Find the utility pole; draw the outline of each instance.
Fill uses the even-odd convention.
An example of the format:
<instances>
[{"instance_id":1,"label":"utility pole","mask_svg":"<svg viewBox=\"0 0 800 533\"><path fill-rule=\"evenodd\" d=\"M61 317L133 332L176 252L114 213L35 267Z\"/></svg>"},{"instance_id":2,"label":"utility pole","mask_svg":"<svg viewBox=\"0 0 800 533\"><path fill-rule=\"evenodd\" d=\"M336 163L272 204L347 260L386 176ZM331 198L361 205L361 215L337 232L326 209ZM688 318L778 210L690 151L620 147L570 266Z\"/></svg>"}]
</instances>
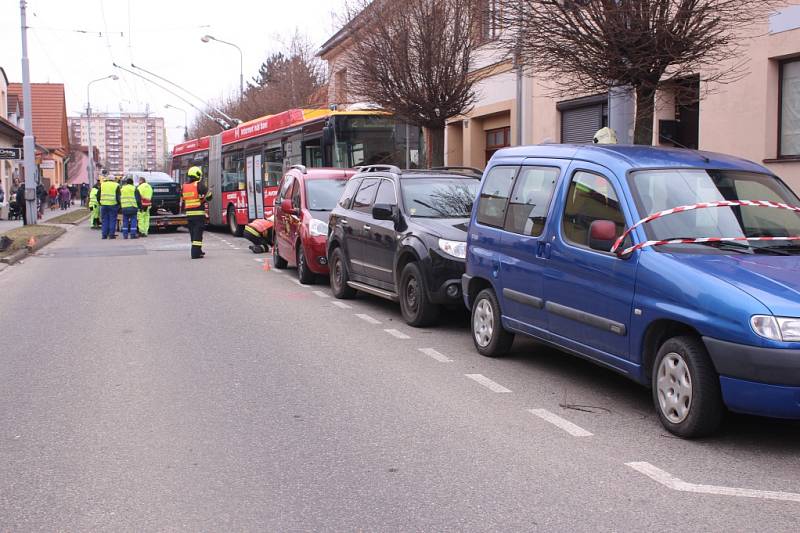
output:
<instances>
[{"instance_id":1,"label":"utility pole","mask_svg":"<svg viewBox=\"0 0 800 533\"><path fill-rule=\"evenodd\" d=\"M31 225L35 225L37 220L36 197L35 143L32 122L32 102L29 67L27 40L26 7L26 0L20 0L22 51L23 102L24 124L25 133L23 138L25 185L25 200L26 204L25 223Z\"/></svg>"}]
</instances>

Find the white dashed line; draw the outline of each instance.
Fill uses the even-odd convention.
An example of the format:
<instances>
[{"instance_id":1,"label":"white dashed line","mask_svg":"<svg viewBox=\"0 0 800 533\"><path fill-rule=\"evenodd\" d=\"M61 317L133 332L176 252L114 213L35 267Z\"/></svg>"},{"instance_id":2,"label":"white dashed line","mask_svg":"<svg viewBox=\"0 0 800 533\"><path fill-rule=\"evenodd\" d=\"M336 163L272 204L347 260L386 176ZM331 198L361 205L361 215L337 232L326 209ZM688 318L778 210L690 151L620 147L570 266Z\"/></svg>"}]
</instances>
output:
<instances>
[{"instance_id":1,"label":"white dashed line","mask_svg":"<svg viewBox=\"0 0 800 533\"><path fill-rule=\"evenodd\" d=\"M381 324L382 323L369 315L365 314L356 314L355 316L368 323L375 325Z\"/></svg>"},{"instance_id":2,"label":"white dashed line","mask_svg":"<svg viewBox=\"0 0 800 533\"><path fill-rule=\"evenodd\" d=\"M385 329L384 331L389 334L398 339L406 340L411 338L411 337L407 335L396 329Z\"/></svg>"},{"instance_id":3,"label":"white dashed line","mask_svg":"<svg viewBox=\"0 0 800 533\"><path fill-rule=\"evenodd\" d=\"M259 258L255 258L253 259L255 262L262 263L266 260Z\"/></svg>"},{"instance_id":4,"label":"white dashed line","mask_svg":"<svg viewBox=\"0 0 800 533\"><path fill-rule=\"evenodd\" d=\"M452 359L451 359L432 348L420 348L419 351L437 361L445 363L452 362Z\"/></svg>"},{"instance_id":5,"label":"white dashed line","mask_svg":"<svg viewBox=\"0 0 800 533\"><path fill-rule=\"evenodd\" d=\"M351 309L353 308L349 305L343 302L339 301L333 301L332 303L333 305L342 309Z\"/></svg>"},{"instance_id":6,"label":"white dashed line","mask_svg":"<svg viewBox=\"0 0 800 533\"><path fill-rule=\"evenodd\" d=\"M465 374L466 377L473 380L478 383L496 393L511 393L512 391L508 389L486 377L481 374Z\"/></svg>"},{"instance_id":7,"label":"white dashed line","mask_svg":"<svg viewBox=\"0 0 800 533\"><path fill-rule=\"evenodd\" d=\"M233 247L234 250L241 250L241 248L237 247Z\"/></svg>"},{"instance_id":8,"label":"white dashed line","mask_svg":"<svg viewBox=\"0 0 800 533\"><path fill-rule=\"evenodd\" d=\"M545 409L530 409L529 412L542 419L558 427L573 436L578 437L589 437L594 435L592 433L561 417Z\"/></svg>"},{"instance_id":9,"label":"white dashed line","mask_svg":"<svg viewBox=\"0 0 800 533\"><path fill-rule=\"evenodd\" d=\"M317 296L321 298L327 298L331 297L326 293L322 291L316 290L312 292Z\"/></svg>"},{"instance_id":10,"label":"white dashed line","mask_svg":"<svg viewBox=\"0 0 800 533\"><path fill-rule=\"evenodd\" d=\"M720 486L688 483L646 462L631 462L626 465L643 474L671 490L705 494L785 501L800 502L800 494L796 493L773 491L768 491Z\"/></svg>"}]
</instances>

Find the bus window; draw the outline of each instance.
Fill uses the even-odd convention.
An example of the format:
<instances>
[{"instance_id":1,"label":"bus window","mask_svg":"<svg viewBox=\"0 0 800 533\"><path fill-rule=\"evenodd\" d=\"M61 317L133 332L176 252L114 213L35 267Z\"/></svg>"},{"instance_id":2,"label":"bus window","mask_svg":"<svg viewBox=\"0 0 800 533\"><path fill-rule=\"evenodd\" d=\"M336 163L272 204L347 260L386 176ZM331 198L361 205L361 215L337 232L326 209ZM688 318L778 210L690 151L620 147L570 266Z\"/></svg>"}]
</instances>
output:
<instances>
[{"instance_id":1,"label":"bus window","mask_svg":"<svg viewBox=\"0 0 800 533\"><path fill-rule=\"evenodd\" d=\"M262 170L266 187L276 187L280 181L283 171L283 156L281 148L277 148L264 150L262 161Z\"/></svg>"},{"instance_id":2,"label":"bus window","mask_svg":"<svg viewBox=\"0 0 800 533\"><path fill-rule=\"evenodd\" d=\"M223 156L222 181L222 192L232 192L245 189L245 180L244 159L243 152L240 150Z\"/></svg>"},{"instance_id":3,"label":"bus window","mask_svg":"<svg viewBox=\"0 0 800 533\"><path fill-rule=\"evenodd\" d=\"M309 167L322 167L324 166L322 150L318 140L310 143L304 143L304 164Z\"/></svg>"},{"instance_id":4,"label":"bus window","mask_svg":"<svg viewBox=\"0 0 800 533\"><path fill-rule=\"evenodd\" d=\"M420 128L404 124L384 115L358 115L354 116L335 116L336 141L333 165L342 169L361 165L380 164L390 164L406 167L416 166L414 159L419 159L420 147Z\"/></svg>"}]
</instances>

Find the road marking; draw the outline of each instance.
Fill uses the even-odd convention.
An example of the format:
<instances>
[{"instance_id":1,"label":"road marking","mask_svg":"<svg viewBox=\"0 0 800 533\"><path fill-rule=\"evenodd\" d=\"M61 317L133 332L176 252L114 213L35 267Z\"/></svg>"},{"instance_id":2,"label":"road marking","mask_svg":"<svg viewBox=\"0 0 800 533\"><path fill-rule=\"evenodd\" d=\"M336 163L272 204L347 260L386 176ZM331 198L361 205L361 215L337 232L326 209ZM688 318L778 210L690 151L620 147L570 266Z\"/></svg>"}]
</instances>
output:
<instances>
[{"instance_id":1,"label":"road marking","mask_svg":"<svg viewBox=\"0 0 800 533\"><path fill-rule=\"evenodd\" d=\"M356 314L355 316L363 320L368 323L375 325L381 324L382 323L369 315L365 314Z\"/></svg>"},{"instance_id":2,"label":"road marking","mask_svg":"<svg viewBox=\"0 0 800 533\"><path fill-rule=\"evenodd\" d=\"M436 350L432 348L420 348L419 351L437 361L445 363L452 362L453 360L442 354Z\"/></svg>"},{"instance_id":3,"label":"road marking","mask_svg":"<svg viewBox=\"0 0 800 533\"><path fill-rule=\"evenodd\" d=\"M351 309L353 308L349 305L343 302L339 301L333 301L332 304L342 309Z\"/></svg>"},{"instance_id":4,"label":"road marking","mask_svg":"<svg viewBox=\"0 0 800 533\"><path fill-rule=\"evenodd\" d=\"M542 419L558 427L573 436L578 437L589 437L594 435L592 433L561 417L545 409L530 409L529 412Z\"/></svg>"},{"instance_id":5,"label":"road marking","mask_svg":"<svg viewBox=\"0 0 800 533\"><path fill-rule=\"evenodd\" d=\"M233 247L234 250L241 250L241 248L237 247Z\"/></svg>"},{"instance_id":6,"label":"road marking","mask_svg":"<svg viewBox=\"0 0 800 533\"><path fill-rule=\"evenodd\" d=\"M317 296L321 298L330 298L330 296L326 293L322 291L316 290L312 292Z\"/></svg>"},{"instance_id":7,"label":"road marking","mask_svg":"<svg viewBox=\"0 0 800 533\"><path fill-rule=\"evenodd\" d=\"M473 380L496 393L508 393L513 392L508 389L486 377L481 374L465 374L466 377Z\"/></svg>"},{"instance_id":8,"label":"road marking","mask_svg":"<svg viewBox=\"0 0 800 533\"><path fill-rule=\"evenodd\" d=\"M253 259L255 262L262 263L265 261L265 260L261 258L255 258Z\"/></svg>"},{"instance_id":9,"label":"road marking","mask_svg":"<svg viewBox=\"0 0 800 533\"><path fill-rule=\"evenodd\" d=\"M305 288L309 288L309 286L301 283L298 279L293 279L292 281L296 284L300 286L301 287Z\"/></svg>"},{"instance_id":10,"label":"road marking","mask_svg":"<svg viewBox=\"0 0 800 533\"><path fill-rule=\"evenodd\" d=\"M676 491L750 498L800 502L800 494L796 493L773 491L768 491L720 486L697 484L686 482L646 462L631 462L626 465L647 476L664 486Z\"/></svg>"},{"instance_id":11,"label":"road marking","mask_svg":"<svg viewBox=\"0 0 800 533\"><path fill-rule=\"evenodd\" d=\"M406 340L411 338L411 337L400 331L396 329L385 329L384 331L389 334L398 339Z\"/></svg>"}]
</instances>

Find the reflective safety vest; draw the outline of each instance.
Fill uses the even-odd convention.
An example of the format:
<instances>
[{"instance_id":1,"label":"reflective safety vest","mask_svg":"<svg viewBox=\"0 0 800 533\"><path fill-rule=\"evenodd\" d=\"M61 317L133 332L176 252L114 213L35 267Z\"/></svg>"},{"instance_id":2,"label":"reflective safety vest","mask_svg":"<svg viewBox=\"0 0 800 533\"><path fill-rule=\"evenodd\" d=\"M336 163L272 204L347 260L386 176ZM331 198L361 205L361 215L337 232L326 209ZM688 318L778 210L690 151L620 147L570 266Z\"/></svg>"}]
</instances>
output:
<instances>
[{"instance_id":1,"label":"reflective safety vest","mask_svg":"<svg viewBox=\"0 0 800 533\"><path fill-rule=\"evenodd\" d=\"M100 187L100 206L112 206L117 205L116 193L119 186L119 184L113 181L107 180L108 181L103 181Z\"/></svg>"},{"instance_id":2,"label":"reflective safety vest","mask_svg":"<svg viewBox=\"0 0 800 533\"><path fill-rule=\"evenodd\" d=\"M93 187L90 191L89 196L89 205L88 203L89 208L93 208L97 206L98 204L98 189Z\"/></svg>"},{"instance_id":3,"label":"reflective safety vest","mask_svg":"<svg viewBox=\"0 0 800 533\"><path fill-rule=\"evenodd\" d=\"M198 189L199 181L194 181L192 182L184 183L182 190L182 196L187 216L200 215L205 215L205 212L202 206L202 200L199 194Z\"/></svg>"},{"instance_id":4,"label":"reflective safety vest","mask_svg":"<svg viewBox=\"0 0 800 533\"><path fill-rule=\"evenodd\" d=\"M264 236L269 229L273 227L273 223L267 220L263 219L255 219L245 226L245 230L254 235L259 237Z\"/></svg>"},{"instance_id":5,"label":"reflective safety vest","mask_svg":"<svg viewBox=\"0 0 800 533\"><path fill-rule=\"evenodd\" d=\"M138 190L140 194L142 206L147 207L151 206L152 202L153 189L151 185L145 182L138 186Z\"/></svg>"},{"instance_id":6,"label":"reflective safety vest","mask_svg":"<svg viewBox=\"0 0 800 533\"><path fill-rule=\"evenodd\" d=\"M134 208L138 207L135 194L137 189L131 184L126 184L121 187L120 196L120 201L122 209L129 208Z\"/></svg>"}]
</instances>

